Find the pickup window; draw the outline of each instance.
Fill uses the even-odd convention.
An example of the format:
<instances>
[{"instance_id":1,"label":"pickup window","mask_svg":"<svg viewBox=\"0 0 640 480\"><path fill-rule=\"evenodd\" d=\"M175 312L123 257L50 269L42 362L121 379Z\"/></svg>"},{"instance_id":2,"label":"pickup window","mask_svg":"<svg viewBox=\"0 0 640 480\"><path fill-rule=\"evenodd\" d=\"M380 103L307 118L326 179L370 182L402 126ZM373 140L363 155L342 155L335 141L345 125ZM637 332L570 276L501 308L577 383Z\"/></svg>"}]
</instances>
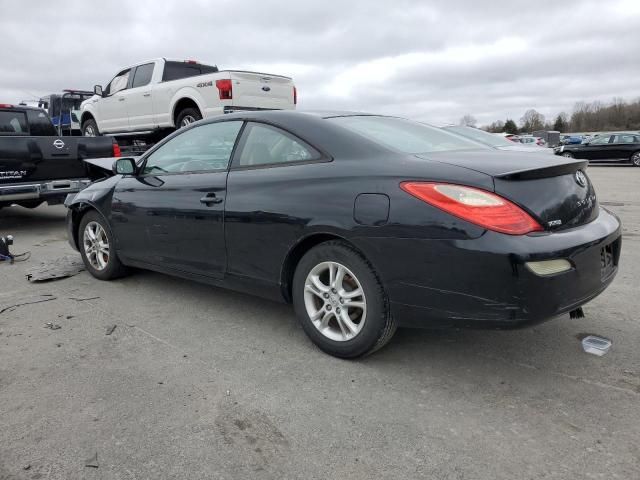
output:
<instances>
[{"instance_id":1,"label":"pickup window","mask_svg":"<svg viewBox=\"0 0 640 480\"><path fill-rule=\"evenodd\" d=\"M49 117L44 111L34 110L27 110L26 112L28 123L28 127L32 136L57 136L58 134Z\"/></svg>"},{"instance_id":2,"label":"pickup window","mask_svg":"<svg viewBox=\"0 0 640 480\"><path fill-rule=\"evenodd\" d=\"M149 63L147 64L141 65L136 68L131 88L141 87L149 84L152 78L154 67L155 63Z\"/></svg>"},{"instance_id":3,"label":"pickup window","mask_svg":"<svg viewBox=\"0 0 640 480\"><path fill-rule=\"evenodd\" d=\"M218 72L218 68L215 66L211 66L202 64L185 62L167 61L165 64L162 81L164 82L205 74L214 73Z\"/></svg>"},{"instance_id":4,"label":"pickup window","mask_svg":"<svg viewBox=\"0 0 640 480\"><path fill-rule=\"evenodd\" d=\"M122 90L126 89L128 83L130 72L130 68L121 72L111 81L106 90L106 95L112 95Z\"/></svg>"},{"instance_id":5,"label":"pickup window","mask_svg":"<svg viewBox=\"0 0 640 480\"><path fill-rule=\"evenodd\" d=\"M19 134L28 135L29 133L25 112L4 111L0 111L0 135L12 135Z\"/></svg>"}]
</instances>

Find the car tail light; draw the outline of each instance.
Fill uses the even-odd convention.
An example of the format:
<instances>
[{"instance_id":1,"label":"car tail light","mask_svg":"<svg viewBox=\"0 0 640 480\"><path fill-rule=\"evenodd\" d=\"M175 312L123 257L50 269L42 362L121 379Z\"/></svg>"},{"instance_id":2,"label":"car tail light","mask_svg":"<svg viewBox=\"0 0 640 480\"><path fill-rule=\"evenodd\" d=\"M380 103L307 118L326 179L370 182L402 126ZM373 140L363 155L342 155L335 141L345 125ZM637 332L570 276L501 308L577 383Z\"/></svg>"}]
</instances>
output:
<instances>
[{"instance_id":1,"label":"car tail light","mask_svg":"<svg viewBox=\"0 0 640 480\"><path fill-rule=\"evenodd\" d=\"M115 157L121 157L121 150L117 142L114 141L113 144L112 156Z\"/></svg>"},{"instance_id":2,"label":"car tail light","mask_svg":"<svg viewBox=\"0 0 640 480\"><path fill-rule=\"evenodd\" d=\"M522 209L508 200L493 193L481 189L453 184L425 182L404 182L400 185L403 190L417 198L452 215L490 230L511 235L521 235L536 231L543 231L541 225Z\"/></svg>"},{"instance_id":3,"label":"car tail light","mask_svg":"<svg viewBox=\"0 0 640 480\"><path fill-rule=\"evenodd\" d=\"M216 80L216 86L219 91L219 99L221 100L232 99L232 83L231 79L222 79L220 80Z\"/></svg>"},{"instance_id":4,"label":"car tail light","mask_svg":"<svg viewBox=\"0 0 640 480\"><path fill-rule=\"evenodd\" d=\"M294 85L293 90L293 102L295 106L297 103L297 89Z\"/></svg>"}]
</instances>

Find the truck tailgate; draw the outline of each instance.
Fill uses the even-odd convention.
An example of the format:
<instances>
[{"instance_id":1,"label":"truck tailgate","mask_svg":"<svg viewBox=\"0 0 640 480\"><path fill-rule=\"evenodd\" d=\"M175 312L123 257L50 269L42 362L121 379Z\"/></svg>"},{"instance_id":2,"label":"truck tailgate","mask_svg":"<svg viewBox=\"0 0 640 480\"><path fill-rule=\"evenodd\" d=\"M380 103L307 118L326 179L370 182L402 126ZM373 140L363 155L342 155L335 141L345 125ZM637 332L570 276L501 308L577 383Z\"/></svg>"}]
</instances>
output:
<instances>
[{"instance_id":1,"label":"truck tailgate","mask_svg":"<svg viewBox=\"0 0 640 480\"><path fill-rule=\"evenodd\" d=\"M247 107L271 109L295 109L294 96L294 87L293 82L290 78L281 76L254 72L236 71L226 71L223 73L228 73L232 82L233 92L232 106L237 107Z\"/></svg>"}]
</instances>

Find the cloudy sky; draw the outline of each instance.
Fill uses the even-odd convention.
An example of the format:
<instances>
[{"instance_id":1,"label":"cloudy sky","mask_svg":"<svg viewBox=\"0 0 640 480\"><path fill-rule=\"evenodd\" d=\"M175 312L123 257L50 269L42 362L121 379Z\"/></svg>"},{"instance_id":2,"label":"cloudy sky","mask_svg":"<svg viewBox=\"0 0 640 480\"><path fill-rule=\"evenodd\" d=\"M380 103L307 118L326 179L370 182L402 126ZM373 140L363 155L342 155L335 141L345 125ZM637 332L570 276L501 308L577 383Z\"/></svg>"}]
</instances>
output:
<instances>
[{"instance_id":1,"label":"cloudy sky","mask_svg":"<svg viewBox=\"0 0 640 480\"><path fill-rule=\"evenodd\" d=\"M95 83L106 84L119 68L153 57L194 59L226 69L239 68L293 76L299 90L299 108L355 110L394 114L439 123L457 123L463 114L473 114L481 124L508 117L517 120L531 107L550 117L563 110L570 113L575 102L640 97L640 0L582 1L396 0L231 0L30 1L0 0L0 102L19 102L67 88L91 89Z\"/></svg>"}]
</instances>

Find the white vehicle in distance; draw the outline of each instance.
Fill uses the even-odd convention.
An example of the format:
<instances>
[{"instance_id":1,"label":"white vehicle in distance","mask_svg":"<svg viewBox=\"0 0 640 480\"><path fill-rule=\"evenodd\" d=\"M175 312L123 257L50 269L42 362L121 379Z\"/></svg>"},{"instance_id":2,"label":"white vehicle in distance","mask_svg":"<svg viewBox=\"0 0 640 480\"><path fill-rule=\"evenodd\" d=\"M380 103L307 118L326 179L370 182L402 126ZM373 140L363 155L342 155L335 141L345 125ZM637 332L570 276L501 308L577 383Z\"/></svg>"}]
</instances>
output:
<instances>
[{"instance_id":1,"label":"white vehicle in distance","mask_svg":"<svg viewBox=\"0 0 640 480\"><path fill-rule=\"evenodd\" d=\"M475 141L492 147L499 150L510 151L553 154L552 150L548 149L543 149L537 146L518 143L508 139L502 134L493 134L480 129L468 126L458 125L449 125L442 128L448 131Z\"/></svg>"},{"instance_id":2,"label":"white vehicle in distance","mask_svg":"<svg viewBox=\"0 0 640 480\"><path fill-rule=\"evenodd\" d=\"M94 87L94 96L81 104L81 129L84 136L150 133L167 129L176 129L198 120L220 114L241 110L280 109L294 109L297 102L297 92L291 78L285 76L235 70L220 70L215 66L202 64L192 60L178 61L159 58L124 68L103 88L100 84Z\"/></svg>"}]
</instances>

